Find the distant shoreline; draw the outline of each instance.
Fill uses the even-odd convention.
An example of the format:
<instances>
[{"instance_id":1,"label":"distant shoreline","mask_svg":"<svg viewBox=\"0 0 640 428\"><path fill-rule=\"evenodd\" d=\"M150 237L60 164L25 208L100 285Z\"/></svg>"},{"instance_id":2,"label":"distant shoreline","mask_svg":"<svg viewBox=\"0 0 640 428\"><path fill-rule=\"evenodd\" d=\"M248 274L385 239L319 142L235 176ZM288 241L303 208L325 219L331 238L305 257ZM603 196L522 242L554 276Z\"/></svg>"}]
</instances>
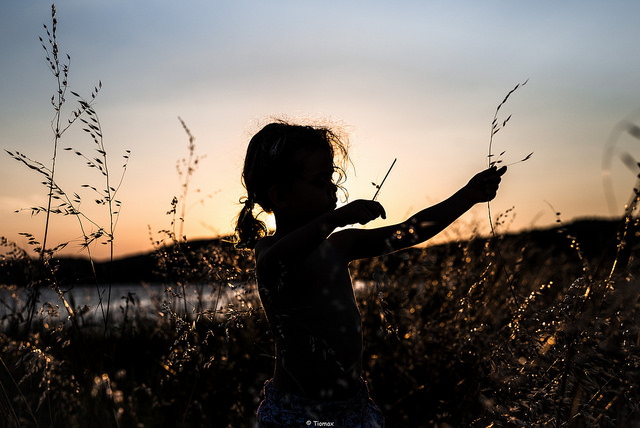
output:
<instances>
[{"instance_id":1,"label":"distant shoreline","mask_svg":"<svg viewBox=\"0 0 640 428\"><path fill-rule=\"evenodd\" d=\"M561 252L563 246L568 250L566 239L559 236L559 230L565 230L567 234L575 237L586 257L590 258L604 256L615 249L617 232L623 225L623 219L583 218L566 223L514 232L499 233L498 237L502 240L520 240L527 241L528 245L546 248L556 247ZM117 258L112 261L94 261L97 277L104 284L109 277L111 285L138 283L156 283L162 281L157 265L157 251L152 250L145 253ZM95 282L88 257L54 257L57 267L57 277L69 284ZM185 242L184 249L191 251L205 251L209 248L221 251L225 254L231 254L236 252L227 236L209 239L199 239ZM20 269L16 267L0 273L0 284L14 283L18 285L25 278L20 278ZM437 251L468 240L456 240L448 242L421 247ZM490 236L480 236L473 239L486 240ZM168 245L162 249L171 250L174 245ZM414 247L403 252L416 251ZM252 262L247 261L247 266L249 269Z\"/></svg>"}]
</instances>

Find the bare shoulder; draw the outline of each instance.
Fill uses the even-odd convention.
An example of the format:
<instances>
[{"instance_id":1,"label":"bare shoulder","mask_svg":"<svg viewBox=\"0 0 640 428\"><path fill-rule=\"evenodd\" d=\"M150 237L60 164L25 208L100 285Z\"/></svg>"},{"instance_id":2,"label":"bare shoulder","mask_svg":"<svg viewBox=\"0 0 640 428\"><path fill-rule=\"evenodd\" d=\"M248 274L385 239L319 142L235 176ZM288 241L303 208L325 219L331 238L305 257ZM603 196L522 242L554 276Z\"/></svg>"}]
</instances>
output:
<instances>
[{"instance_id":1,"label":"bare shoulder","mask_svg":"<svg viewBox=\"0 0 640 428\"><path fill-rule=\"evenodd\" d=\"M276 239L273 235L269 235L262 238L256 243L255 250L256 252L263 251L269 248L274 243Z\"/></svg>"}]
</instances>

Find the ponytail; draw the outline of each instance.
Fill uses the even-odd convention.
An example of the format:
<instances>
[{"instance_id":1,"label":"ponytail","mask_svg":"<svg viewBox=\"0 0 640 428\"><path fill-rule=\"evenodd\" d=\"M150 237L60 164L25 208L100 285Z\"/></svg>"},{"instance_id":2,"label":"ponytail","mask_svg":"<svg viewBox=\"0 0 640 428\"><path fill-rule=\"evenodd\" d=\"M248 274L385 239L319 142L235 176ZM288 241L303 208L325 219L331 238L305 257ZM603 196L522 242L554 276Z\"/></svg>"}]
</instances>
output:
<instances>
[{"instance_id":1,"label":"ponytail","mask_svg":"<svg viewBox=\"0 0 640 428\"><path fill-rule=\"evenodd\" d=\"M255 204L252 198L249 197L244 200L244 205L238 217L235 233L235 247L239 249L253 250L258 240L265 236L268 230L264 222L261 221L256 218L253 213L253 209Z\"/></svg>"}]
</instances>

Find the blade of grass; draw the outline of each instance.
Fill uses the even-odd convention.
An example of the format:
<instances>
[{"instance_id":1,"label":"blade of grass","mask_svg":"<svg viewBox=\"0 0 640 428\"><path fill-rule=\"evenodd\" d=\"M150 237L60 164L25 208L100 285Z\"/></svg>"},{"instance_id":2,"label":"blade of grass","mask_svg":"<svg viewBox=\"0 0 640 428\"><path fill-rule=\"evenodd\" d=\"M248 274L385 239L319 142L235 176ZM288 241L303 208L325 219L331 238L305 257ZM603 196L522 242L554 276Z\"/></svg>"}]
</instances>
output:
<instances>
[{"instance_id":1,"label":"blade of grass","mask_svg":"<svg viewBox=\"0 0 640 428\"><path fill-rule=\"evenodd\" d=\"M397 158L395 158L380 184L376 186L377 189L372 199L374 201L375 201L383 185L391 171L397 160Z\"/></svg>"}]
</instances>

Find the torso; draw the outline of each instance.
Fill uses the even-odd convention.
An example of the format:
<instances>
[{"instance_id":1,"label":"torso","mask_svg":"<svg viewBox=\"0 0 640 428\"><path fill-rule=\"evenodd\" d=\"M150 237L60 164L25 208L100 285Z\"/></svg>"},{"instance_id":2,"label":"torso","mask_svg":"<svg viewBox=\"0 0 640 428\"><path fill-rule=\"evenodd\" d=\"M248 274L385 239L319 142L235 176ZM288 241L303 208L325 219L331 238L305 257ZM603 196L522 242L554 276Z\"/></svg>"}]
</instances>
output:
<instances>
[{"instance_id":1,"label":"torso","mask_svg":"<svg viewBox=\"0 0 640 428\"><path fill-rule=\"evenodd\" d=\"M361 319L354 295L347 264L340 260L330 241L326 239L294 272L283 272L279 280L263 281L258 271L260 296L276 340L276 365L273 382L274 386L282 390L311 398L325 400L336 400L350 397L358 390L361 368L362 346Z\"/></svg>"}]
</instances>

